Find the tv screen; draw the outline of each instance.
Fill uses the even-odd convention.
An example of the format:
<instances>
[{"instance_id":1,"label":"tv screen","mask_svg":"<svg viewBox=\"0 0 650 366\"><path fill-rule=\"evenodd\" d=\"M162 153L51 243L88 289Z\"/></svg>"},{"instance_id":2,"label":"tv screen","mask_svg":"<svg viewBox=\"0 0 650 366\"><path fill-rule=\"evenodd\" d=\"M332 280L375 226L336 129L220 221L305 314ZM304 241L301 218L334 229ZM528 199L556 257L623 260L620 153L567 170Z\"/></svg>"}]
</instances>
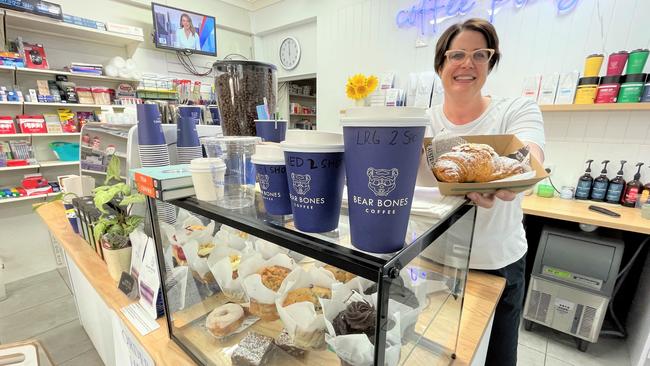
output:
<instances>
[{"instance_id":1,"label":"tv screen","mask_svg":"<svg viewBox=\"0 0 650 366\"><path fill-rule=\"evenodd\" d=\"M155 44L157 48L184 51L189 51L193 53L217 56L216 47L215 22L214 17L191 12L159 4L152 3L152 10L153 16Z\"/></svg>"}]
</instances>

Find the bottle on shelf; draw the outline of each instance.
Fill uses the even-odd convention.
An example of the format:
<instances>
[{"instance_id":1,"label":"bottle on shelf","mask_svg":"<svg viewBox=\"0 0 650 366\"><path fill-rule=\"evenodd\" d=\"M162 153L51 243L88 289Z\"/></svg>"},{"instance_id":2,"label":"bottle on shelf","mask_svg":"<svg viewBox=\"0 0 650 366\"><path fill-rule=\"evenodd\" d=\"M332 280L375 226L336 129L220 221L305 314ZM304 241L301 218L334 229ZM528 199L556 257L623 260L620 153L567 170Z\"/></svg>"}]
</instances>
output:
<instances>
[{"instance_id":1,"label":"bottle on shelf","mask_svg":"<svg viewBox=\"0 0 650 366\"><path fill-rule=\"evenodd\" d=\"M641 167L645 164L642 162L636 163L637 171L632 181L628 182L622 201L622 205L628 207L635 207L638 197L644 187L640 181L641 175L640 171Z\"/></svg>"},{"instance_id":2,"label":"bottle on shelf","mask_svg":"<svg viewBox=\"0 0 650 366\"><path fill-rule=\"evenodd\" d=\"M594 179L593 187L591 193L591 200L604 202L606 195L609 184L609 180L607 176L607 164L611 161L607 160L602 161L603 167L601 171L601 175Z\"/></svg>"},{"instance_id":3,"label":"bottle on shelf","mask_svg":"<svg viewBox=\"0 0 650 366\"><path fill-rule=\"evenodd\" d=\"M625 190L626 186L626 182L623 176L624 172L623 171L624 166L627 161L621 159L621 166L619 171L617 172L617 176L613 179L610 182L606 197L606 202L614 204L620 204L622 195Z\"/></svg>"},{"instance_id":4,"label":"bottle on shelf","mask_svg":"<svg viewBox=\"0 0 650 366\"><path fill-rule=\"evenodd\" d=\"M588 165L586 169L584 174L580 177L576 189L575 198L581 200L587 200L589 199L593 183L593 178L590 173L591 173L591 165L593 161L592 159L585 161Z\"/></svg>"}]
</instances>

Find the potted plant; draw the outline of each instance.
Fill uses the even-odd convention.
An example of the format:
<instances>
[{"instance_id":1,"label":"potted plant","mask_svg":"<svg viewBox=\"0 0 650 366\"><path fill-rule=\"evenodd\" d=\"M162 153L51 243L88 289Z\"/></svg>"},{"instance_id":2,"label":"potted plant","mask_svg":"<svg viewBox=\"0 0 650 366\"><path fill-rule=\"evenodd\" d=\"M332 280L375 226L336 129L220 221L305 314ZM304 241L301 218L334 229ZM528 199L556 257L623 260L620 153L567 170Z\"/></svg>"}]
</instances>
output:
<instances>
[{"instance_id":1,"label":"potted plant","mask_svg":"<svg viewBox=\"0 0 650 366\"><path fill-rule=\"evenodd\" d=\"M131 214L132 204L144 202L144 196L132 190L130 186L123 182L109 185L112 180L119 180L120 166L118 158L113 156L108 167L105 185L94 189L94 204L102 214L98 221L94 225L93 232L95 240L102 246L104 257L111 277L117 281L123 271L128 272L130 267L131 257L131 244L128 235L135 230L142 222L144 218L140 216Z\"/></svg>"}]
</instances>

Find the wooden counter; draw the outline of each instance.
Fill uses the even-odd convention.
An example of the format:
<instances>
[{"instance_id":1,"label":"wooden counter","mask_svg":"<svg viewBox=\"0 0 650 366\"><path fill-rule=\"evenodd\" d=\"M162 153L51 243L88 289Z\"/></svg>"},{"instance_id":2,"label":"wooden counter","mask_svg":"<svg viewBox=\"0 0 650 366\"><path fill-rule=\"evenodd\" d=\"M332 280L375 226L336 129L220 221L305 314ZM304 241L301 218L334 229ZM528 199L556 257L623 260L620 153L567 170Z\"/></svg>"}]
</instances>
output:
<instances>
[{"instance_id":1,"label":"wooden counter","mask_svg":"<svg viewBox=\"0 0 650 366\"><path fill-rule=\"evenodd\" d=\"M50 231L65 250L69 259L73 260L106 304L115 311L137 340L149 354L157 365L165 365L176 366L193 364L192 360L168 337L167 325L164 319L158 319L159 329L145 336L141 336L138 332L122 314L119 310L132 302L118 289L115 281L109 276L105 264L85 241L82 237L74 233L67 219L61 202L54 202L40 207L37 212L47 225ZM494 312L496 304L505 286L505 279L475 271L471 271L468 276L464 302L464 308L461 320L460 336L457 349L457 358L452 364L457 365L469 365L474 358L478 347L486 333L487 327Z\"/></svg>"},{"instance_id":2,"label":"wooden counter","mask_svg":"<svg viewBox=\"0 0 650 366\"><path fill-rule=\"evenodd\" d=\"M572 200L565 200L558 197L552 198L544 198L534 195L524 197L522 205L523 210L525 214L533 215L574 222L595 225L609 228L646 234L650 234L650 221L641 217L640 209L624 207L620 205L615 205L590 201ZM621 215L621 217L613 217L588 210L588 206L592 204L606 208Z\"/></svg>"}]
</instances>

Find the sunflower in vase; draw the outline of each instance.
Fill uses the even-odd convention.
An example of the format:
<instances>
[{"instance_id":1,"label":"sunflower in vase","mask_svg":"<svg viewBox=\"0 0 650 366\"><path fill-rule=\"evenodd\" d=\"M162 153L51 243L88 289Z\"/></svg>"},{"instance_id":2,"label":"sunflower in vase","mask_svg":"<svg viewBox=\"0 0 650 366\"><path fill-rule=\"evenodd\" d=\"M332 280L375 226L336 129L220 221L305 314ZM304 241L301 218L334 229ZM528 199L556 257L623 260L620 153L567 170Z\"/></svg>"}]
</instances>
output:
<instances>
[{"instance_id":1,"label":"sunflower in vase","mask_svg":"<svg viewBox=\"0 0 650 366\"><path fill-rule=\"evenodd\" d=\"M372 75L366 76L362 74L356 74L348 78L346 86L346 96L354 100L357 106L365 106L367 97L376 89L378 84L378 80L376 76Z\"/></svg>"}]
</instances>

